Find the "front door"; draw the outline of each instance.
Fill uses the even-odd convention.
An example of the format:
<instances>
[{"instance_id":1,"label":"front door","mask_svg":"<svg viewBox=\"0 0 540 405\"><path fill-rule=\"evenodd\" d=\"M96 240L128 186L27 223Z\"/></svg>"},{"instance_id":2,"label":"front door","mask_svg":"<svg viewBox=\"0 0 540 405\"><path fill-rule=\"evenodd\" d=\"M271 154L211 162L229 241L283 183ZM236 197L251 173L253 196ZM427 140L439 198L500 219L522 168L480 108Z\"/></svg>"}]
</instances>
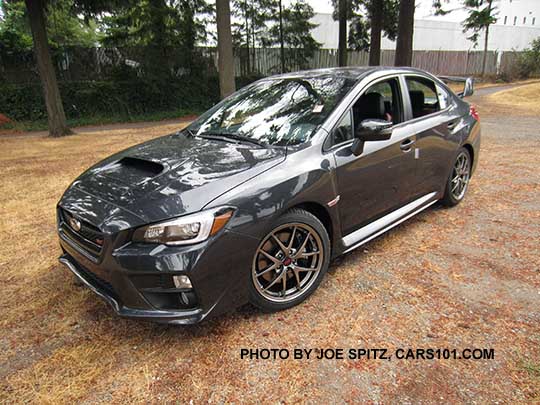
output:
<instances>
[{"instance_id":1,"label":"front door","mask_svg":"<svg viewBox=\"0 0 540 405\"><path fill-rule=\"evenodd\" d=\"M416 136L412 128L403 121L403 103L398 78L393 78L381 81L373 85L363 93L353 107L352 111L347 112L335 129L333 135L337 140L337 146L334 152L337 182L340 197L339 208L343 235L347 235L370 222L406 204L415 193L414 188L416 181L416 163L414 151ZM348 140L340 146L339 142L352 137L351 131L363 120L368 118L385 119L394 123L392 135L389 140L365 142L363 152L356 157L351 150L352 141Z\"/></svg>"}]
</instances>

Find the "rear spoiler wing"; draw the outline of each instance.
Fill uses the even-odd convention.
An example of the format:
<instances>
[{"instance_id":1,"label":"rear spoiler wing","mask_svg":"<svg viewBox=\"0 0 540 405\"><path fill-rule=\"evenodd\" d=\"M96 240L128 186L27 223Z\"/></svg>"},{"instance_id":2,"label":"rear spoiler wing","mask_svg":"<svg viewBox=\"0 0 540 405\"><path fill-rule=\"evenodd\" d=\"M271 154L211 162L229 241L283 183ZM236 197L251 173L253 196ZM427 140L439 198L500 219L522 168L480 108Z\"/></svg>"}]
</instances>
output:
<instances>
[{"instance_id":1,"label":"rear spoiler wing","mask_svg":"<svg viewBox=\"0 0 540 405\"><path fill-rule=\"evenodd\" d=\"M474 78L470 77L465 77L447 76L438 76L439 79L446 83L451 82L464 83L463 91L457 93L458 97L462 98L467 97L473 95L474 91Z\"/></svg>"}]
</instances>

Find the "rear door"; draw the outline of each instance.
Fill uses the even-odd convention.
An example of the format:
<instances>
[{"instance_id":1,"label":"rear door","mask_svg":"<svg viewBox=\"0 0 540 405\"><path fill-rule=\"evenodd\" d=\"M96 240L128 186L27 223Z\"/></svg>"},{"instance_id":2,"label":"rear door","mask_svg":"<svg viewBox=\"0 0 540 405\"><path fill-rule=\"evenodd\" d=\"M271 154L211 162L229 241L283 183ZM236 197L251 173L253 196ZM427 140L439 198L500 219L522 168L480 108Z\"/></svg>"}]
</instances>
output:
<instances>
[{"instance_id":1,"label":"rear door","mask_svg":"<svg viewBox=\"0 0 540 405\"><path fill-rule=\"evenodd\" d=\"M404 75L405 85L407 89L406 94L410 106L408 119L416 134L415 156L417 160L417 184L415 188L418 196L442 189L449 174L454 152L459 144L460 115L457 107L446 90L432 79L420 74Z\"/></svg>"},{"instance_id":2,"label":"rear door","mask_svg":"<svg viewBox=\"0 0 540 405\"><path fill-rule=\"evenodd\" d=\"M412 188L416 180L416 172L414 154L415 133L412 127L404 122L403 97L400 82L397 76L378 80L361 94L352 108L345 113L330 135L325 146L334 156L336 164L336 175L340 199L338 204L343 234L347 235L375 219L405 204L414 193ZM394 123L392 135L388 141L365 142L362 154L356 157L351 150L354 130L361 121L369 118L384 119ZM371 101L366 104L366 98L371 99L379 98L379 94L384 100L384 111L373 110Z\"/></svg>"}]
</instances>

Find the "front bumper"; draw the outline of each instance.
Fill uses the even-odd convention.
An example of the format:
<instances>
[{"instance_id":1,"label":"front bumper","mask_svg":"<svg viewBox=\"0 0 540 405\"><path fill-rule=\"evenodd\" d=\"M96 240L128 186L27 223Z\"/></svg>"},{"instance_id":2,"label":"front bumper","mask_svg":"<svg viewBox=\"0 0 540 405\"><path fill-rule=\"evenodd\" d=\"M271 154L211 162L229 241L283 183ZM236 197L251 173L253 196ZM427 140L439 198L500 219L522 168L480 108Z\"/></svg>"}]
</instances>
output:
<instances>
[{"instance_id":1,"label":"front bumper","mask_svg":"<svg viewBox=\"0 0 540 405\"><path fill-rule=\"evenodd\" d=\"M77 278L95 293L107 302L119 316L132 318L136 318L166 323L191 324L200 322L203 318L203 311L199 308L191 310L173 311L169 310L145 309L129 308L123 305L121 301L97 280L92 273L78 265L68 254L63 254L59 259L60 263L64 264Z\"/></svg>"},{"instance_id":2,"label":"front bumper","mask_svg":"<svg viewBox=\"0 0 540 405\"><path fill-rule=\"evenodd\" d=\"M111 242L98 261L90 259L60 233L60 242L63 252L58 260L89 288L108 303L119 316L170 324L192 324L200 322L204 319L233 309L247 302L247 285L249 278L252 257L258 243L254 238L233 232L225 231L214 238L196 245L186 246L171 246L130 243L124 243L114 249L115 243ZM196 303L186 308L170 306L170 299L183 291L174 288L171 280L173 275L187 275L191 280Z\"/></svg>"}]
</instances>

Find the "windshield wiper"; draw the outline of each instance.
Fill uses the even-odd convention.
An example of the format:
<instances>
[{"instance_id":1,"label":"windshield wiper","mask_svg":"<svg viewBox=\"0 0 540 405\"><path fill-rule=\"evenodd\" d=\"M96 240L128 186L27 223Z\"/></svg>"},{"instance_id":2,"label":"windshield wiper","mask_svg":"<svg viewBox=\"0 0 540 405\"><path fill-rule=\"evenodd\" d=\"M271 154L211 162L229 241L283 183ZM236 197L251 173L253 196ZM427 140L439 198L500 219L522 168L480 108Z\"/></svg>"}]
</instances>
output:
<instances>
[{"instance_id":1,"label":"windshield wiper","mask_svg":"<svg viewBox=\"0 0 540 405\"><path fill-rule=\"evenodd\" d=\"M190 129L186 127L182 131L188 132L187 133L190 137L194 137L196 136L193 130Z\"/></svg>"},{"instance_id":2,"label":"windshield wiper","mask_svg":"<svg viewBox=\"0 0 540 405\"><path fill-rule=\"evenodd\" d=\"M254 144L261 147L268 147L268 145L264 143L246 136L234 133L226 132L208 131L198 136L204 137L208 137L208 138L212 137L217 138L215 137L220 137L237 141L242 142Z\"/></svg>"}]
</instances>

